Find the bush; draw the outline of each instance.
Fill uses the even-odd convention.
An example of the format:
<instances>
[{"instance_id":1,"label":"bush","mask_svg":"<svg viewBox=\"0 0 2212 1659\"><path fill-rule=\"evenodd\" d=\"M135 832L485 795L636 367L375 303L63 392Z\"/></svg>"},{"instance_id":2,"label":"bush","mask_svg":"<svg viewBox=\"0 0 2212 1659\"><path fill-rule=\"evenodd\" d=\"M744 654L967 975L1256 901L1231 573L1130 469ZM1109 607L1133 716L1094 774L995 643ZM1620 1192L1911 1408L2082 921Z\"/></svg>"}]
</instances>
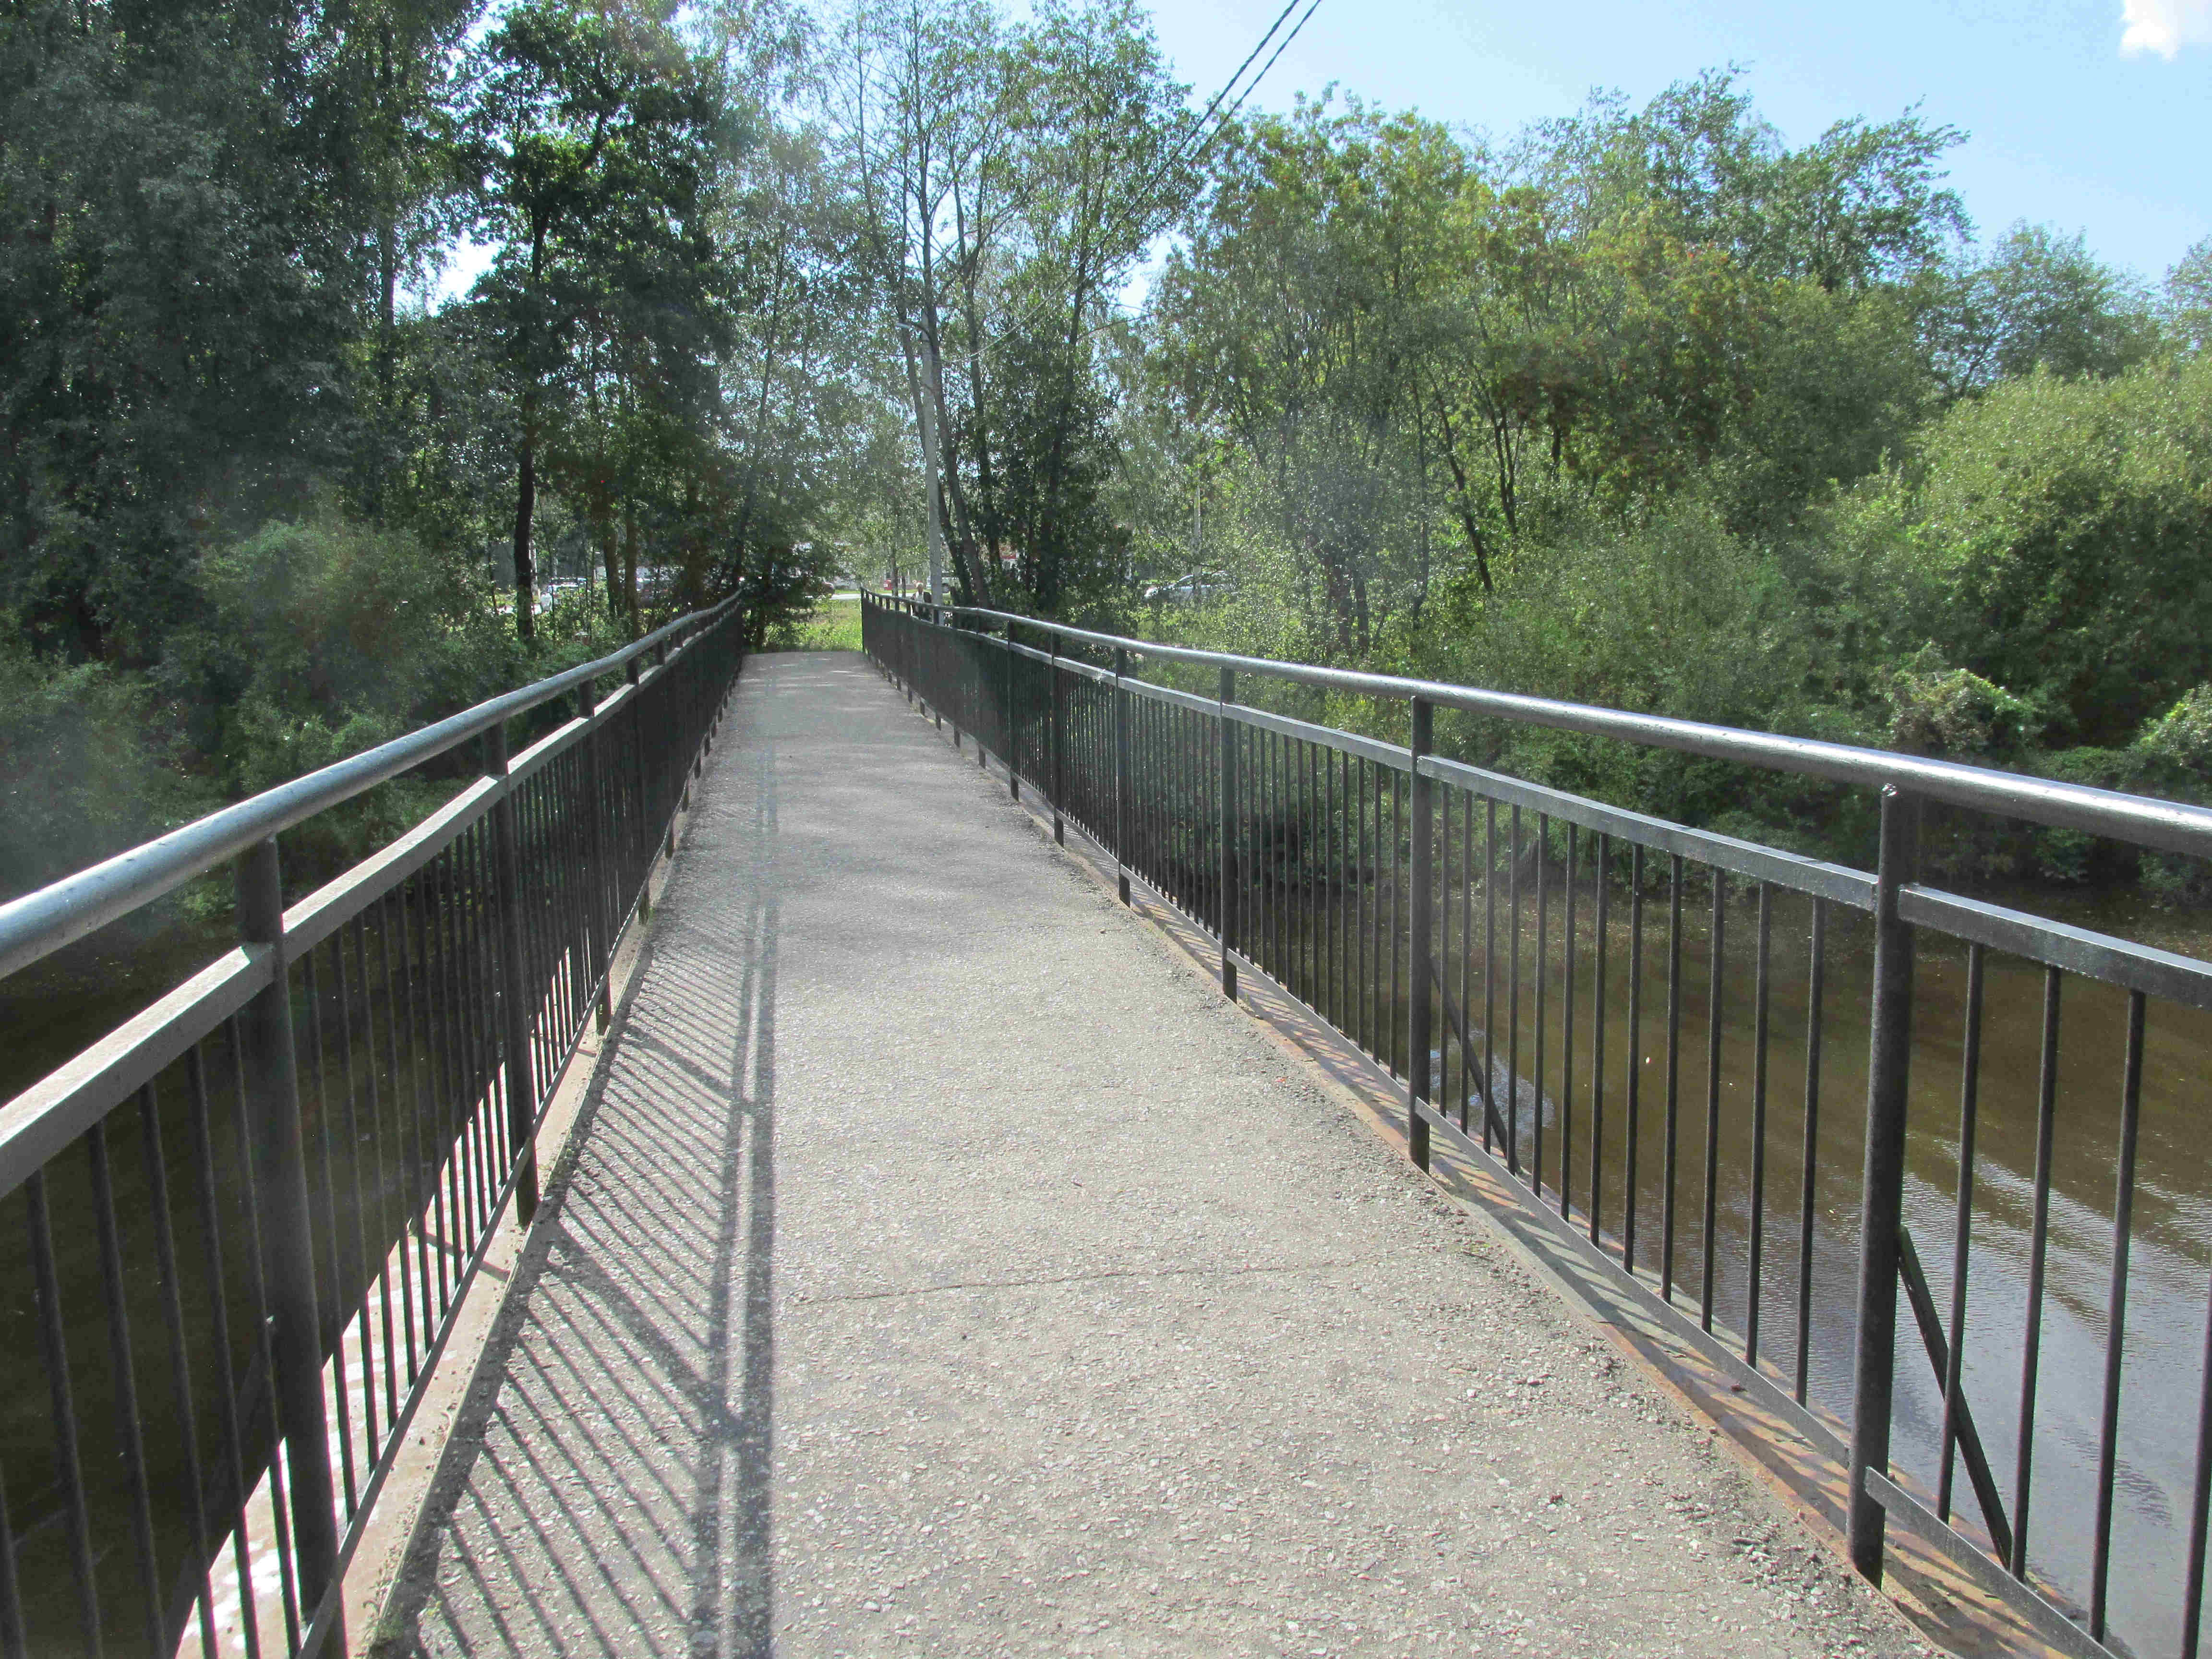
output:
<instances>
[{"instance_id":1,"label":"bush","mask_svg":"<svg viewBox=\"0 0 2212 1659\"><path fill-rule=\"evenodd\" d=\"M1948 414L1926 438L1915 474L1892 473L1881 489L1893 500L1857 504L1861 531L1887 520L1893 534L1861 545L1880 568L1870 573L1881 623L1904 648L1932 641L1948 661L2034 701L2046 711L2055 742L2115 747L2187 688L2212 676L2212 360L2138 369L2112 381L2062 381L2045 374L2002 385Z\"/></svg>"},{"instance_id":2,"label":"bush","mask_svg":"<svg viewBox=\"0 0 2212 1659\"><path fill-rule=\"evenodd\" d=\"M144 680L99 663L70 665L33 658L17 643L21 633L10 623L0 629L0 892L11 895L37 887L190 819L216 804L212 791L184 769L181 742Z\"/></svg>"}]
</instances>

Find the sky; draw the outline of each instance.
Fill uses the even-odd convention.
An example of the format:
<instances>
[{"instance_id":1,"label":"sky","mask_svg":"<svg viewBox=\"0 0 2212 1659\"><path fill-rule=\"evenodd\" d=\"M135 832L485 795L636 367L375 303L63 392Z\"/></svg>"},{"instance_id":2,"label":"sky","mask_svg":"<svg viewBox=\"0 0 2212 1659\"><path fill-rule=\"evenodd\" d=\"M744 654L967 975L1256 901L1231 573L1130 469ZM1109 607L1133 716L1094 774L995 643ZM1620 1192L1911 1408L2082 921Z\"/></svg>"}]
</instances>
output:
<instances>
[{"instance_id":1,"label":"sky","mask_svg":"<svg viewBox=\"0 0 2212 1659\"><path fill-rule=\"evenodd\" d=\"M2212 0L1865 0L1814 5L1742 0L1561 0L1534 5L1493 0L1322 0L1247 106L1285 109L1297 92L1316 94L1331 83L1376 103L1504 135L1530 121L1570 112L1595 88L1618 88L1638 104L1706 68L1738 64L1759 110L1794 148L1852 114L1887 119L1917 103L1924 118L1971 135L1950 156L1950 180L1986 240L2021 219L2085 235L2099 257L2158 281L2191 244L2212 233ZM1202 100L1224 82L1279 11L1282 0L1165 0L1153 9L1162 49Z\"/></svg>"},{"instance_id":2,"label":"sky","mask_svg":"<svg viewBox=\"0 0 2212 1659\"><path fill-rule=\"evenodd\" d=\"M1756 0L1556 0L1537 6L1497 0L1324 0L1254 94L1246 108L1287 109L1298 92L1316 95L1333 83L1371 101L1504 137L1528 122L1571 112L1595 88L1619 89L1638 104L1705 69L1738 64L1759 110L1794 148L1853 114L1885 120L1917 104L1924 118L1970 135L1949 157L1950 179L1985 241L2021 220L2085 236L2096 255L2156 283L2193 243L2212 234L2212 0L1865 0L1807 5ZM1281 0L1156 0L1154 21L1164 52L1202 103L1227 80L1281 9ZM435 287L440 299L466 289L489 252L465 246ZM1136 276L1123 298L1133 304L1146 287L1149 270Z\"/></svg>"}]
</instances>

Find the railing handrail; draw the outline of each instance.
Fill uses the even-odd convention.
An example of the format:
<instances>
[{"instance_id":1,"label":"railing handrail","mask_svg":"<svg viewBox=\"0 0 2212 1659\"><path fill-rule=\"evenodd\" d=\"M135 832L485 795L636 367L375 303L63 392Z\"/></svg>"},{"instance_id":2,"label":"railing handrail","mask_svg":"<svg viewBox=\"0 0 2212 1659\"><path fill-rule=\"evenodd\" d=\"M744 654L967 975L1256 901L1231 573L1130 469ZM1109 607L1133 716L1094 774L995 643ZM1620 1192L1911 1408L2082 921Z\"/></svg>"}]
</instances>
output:
<instances>
[{"instance_id":1,"label":"railing handrail","mask_svg":"<svg viewBox=\"0 0 2212 1659\"><path fill-rule=\"evenodd\" d=\"M1889 786L1930 799L2182 854L2212 857L2212 809L1948 761L1405 677L1298 664L1114 635L1015 613L867 595L875 603L1019 625L1073 641L1158 659L1272 678L1358 695L1423 701L1436 706L1874 788Z\"/></svg>"},{"instance_id":2,"label":"railing handrail","mask_svg":"<svg viewBox=\"0 0 2212 1659\"><path fill-rule=\"evenodd\" d=\"M434 758L497 725L573 690L581 684L623 668L641 654L714 623L738 602L736 597L678 618L611 653L483 702L434 724L230 805L0 906L0 978L4 978L151 902L264 840Z\"/></svg>"}]
</instances>

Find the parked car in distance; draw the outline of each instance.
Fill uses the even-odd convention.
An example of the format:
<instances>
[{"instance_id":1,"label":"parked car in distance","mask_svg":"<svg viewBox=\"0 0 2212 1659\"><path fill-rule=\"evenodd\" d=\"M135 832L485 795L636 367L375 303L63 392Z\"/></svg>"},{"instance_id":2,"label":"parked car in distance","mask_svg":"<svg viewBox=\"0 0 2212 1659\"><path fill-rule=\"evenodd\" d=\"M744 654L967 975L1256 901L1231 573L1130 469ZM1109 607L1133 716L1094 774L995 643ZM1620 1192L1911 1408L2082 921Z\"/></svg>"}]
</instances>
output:
<instances>
[{"instance_id":1,"label":"parked car in distance","mask_svg":"<svg viewBox=\"0 0 2212 1659\"><path fill-rule=\"evenodd\" d=\"M1191 572L1172 581L1147 586L1143 595L1146 601L1152 604L1190 605L1205 604L1230 595L1234 588L1226 572Z\"/></svg>"}]
</instances>

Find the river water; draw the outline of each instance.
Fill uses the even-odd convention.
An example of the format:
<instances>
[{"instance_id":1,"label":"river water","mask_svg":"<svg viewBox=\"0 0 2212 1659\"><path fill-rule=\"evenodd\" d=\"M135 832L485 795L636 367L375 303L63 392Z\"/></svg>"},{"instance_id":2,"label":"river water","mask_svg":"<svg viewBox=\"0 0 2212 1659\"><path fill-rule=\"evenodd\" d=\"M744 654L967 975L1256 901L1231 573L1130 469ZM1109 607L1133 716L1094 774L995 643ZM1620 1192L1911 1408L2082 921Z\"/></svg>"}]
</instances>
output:
<instances>
[{"instance_id":1,"label":"river water","mask_svg":"<svg viewBox=\"0 0 2212 1659\"><path fill-rule=\"evenodd\" d=\"M2153 1000L2148 1012L2117 1446L2110 1613L2112 1628L2143 1653L2177 1651L2212 1267L2211 1015ZM2086 1604L2090 1583L2126 1028L2126 994L2069 975L2063 981L2039 1370L2033 1421L2028 1564L2065 1606ZM1648 1275L1662 1269L1668 1069L1668 905L1663 887L1645 893L1640 1029L1630 1033L1631 901L1619 887L1607 892L1601 1102L1593 1085L1598 981L1595 900L1585 866L1577 905L1573 1079L1566 1079L1563 878L1553 871L1542 1076L1536 1076L1534 902L1524 881L1517 1116L1522 1167L1531 1168L1540 1117L1544 1184L1556 1206L1561 1139L1571 1141L1572 1211L1586 1226L1595 1144L1601 1224L1617 1261L1626 1208L1629 1071L1637 1072L1636 1266ZM1962 1382L2008 1516L2015 1517L2045 977L2041 966L1991 954L1986 959ZM1741 1348L1749 1323L1756 1127L1759 912L1747 890L1723 908L1717 1084L1708 1062L1712 995L1710 889L1698 882L1682 916L1676 1098L1674 1293L1691 1317L1699 1316L1710 1099L1715 1102L1712 1320ZM1811 1317L1803 1334L1808 1403L1841 1425L1850 1418L1872 949L1870 920L1827 906L1814 1152ZM1770 911L1759 1358L1790 1386L1797 1358L1812 902L1777 890ZM1923 930L1917 953L1905 1218L1939 1311L1949 1320L1959 1174L1967 951ZM1932 1498L1939 1479L1942 1389L1900 1294L1893 1460L1903 1481ZM2201 919L2166 916L2126 902L2054 903L2047 892L2032 899L2041 915L2197 955L2212 947ZM1455 1001L1464 984L1478 1083L1484 1043L1484 922L1479 887L1467 918L1450 917L1441 955ZM1488 1038L1505 1104L1509 911L1501 895L1496 942L1499 980ZM1961 1462L1953 1505L1978 1539L1980 1515ZM1466 1081L1449 1040L1439 1099L1455 1103Z\"/></svg>"}]
</instances>

